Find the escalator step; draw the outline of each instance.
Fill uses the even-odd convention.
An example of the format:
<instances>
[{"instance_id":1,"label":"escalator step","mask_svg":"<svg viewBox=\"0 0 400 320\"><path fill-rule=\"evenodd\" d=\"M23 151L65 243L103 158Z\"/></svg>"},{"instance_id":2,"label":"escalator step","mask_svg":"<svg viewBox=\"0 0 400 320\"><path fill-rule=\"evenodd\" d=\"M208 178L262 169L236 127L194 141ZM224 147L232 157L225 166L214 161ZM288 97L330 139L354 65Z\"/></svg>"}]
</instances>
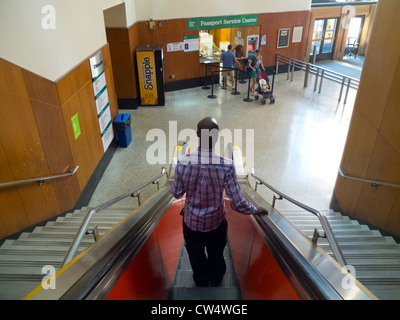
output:
<instances>
[{"instance_id":1,"label":"escalator step","mask_svg":"<svg viewBox=\"0 0 400 320\"><path fill-rule=\"evenodd\" d=\"M242 296L239 284L234 268L229 243L225 249L224 254L227 270L220 286L216 287L197 287L194 282L193 278L193 274L187 252L184 243L181 249L180 257L179 257L171 287L169 293L169 300L201 300L205 299L210 300L238 300L242 299Z\"/></svg>"}]
</instances>

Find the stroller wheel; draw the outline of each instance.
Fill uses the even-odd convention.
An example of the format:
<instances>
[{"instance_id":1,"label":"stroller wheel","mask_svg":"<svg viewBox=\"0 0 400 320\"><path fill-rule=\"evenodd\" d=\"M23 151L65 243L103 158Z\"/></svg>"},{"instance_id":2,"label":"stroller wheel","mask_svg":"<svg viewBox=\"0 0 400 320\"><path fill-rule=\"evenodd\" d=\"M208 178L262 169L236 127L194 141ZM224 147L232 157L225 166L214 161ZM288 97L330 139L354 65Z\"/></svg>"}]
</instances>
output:
<instances>
[{"instance_id":1,"label":"stroller wheel","mask_svg":"<svg viewBox=\"0 0 400 320\"><path fill-rule=\"evenodd\" d=\"M274 104L275 103L275 99L276 98L272 97L270 99L270 104Z\"/></svg>"},{"instance_id":2,"label":"stroller wheel","mask_svg":"<svg viewBox=\"0 0 400 320\"><path fill-rule=\"evenodd\" d=\"M254 100L258 100L259 98L259 96L257 94L254 98L256 99Z\"/></svg>"},{"instance_id":3,"label":"stroller wheel","mask_svg":"<svg viewBox=\"0 0 400 320\"><path fill-rule=\"evenodd\" d=\"M265 105L266 103L266 99L262 99L261 102L262 105Z\"/></svg>"}]
</instances>

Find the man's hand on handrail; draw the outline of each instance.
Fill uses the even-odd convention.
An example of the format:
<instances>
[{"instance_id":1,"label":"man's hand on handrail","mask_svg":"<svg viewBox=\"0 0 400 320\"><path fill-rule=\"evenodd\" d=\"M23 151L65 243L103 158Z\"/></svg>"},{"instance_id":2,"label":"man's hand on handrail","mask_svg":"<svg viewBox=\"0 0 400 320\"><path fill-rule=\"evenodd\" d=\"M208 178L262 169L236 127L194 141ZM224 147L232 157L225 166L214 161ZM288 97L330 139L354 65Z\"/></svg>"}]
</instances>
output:
<instances>
[{"instance_id":1,"label":"man's hand on handrail","mask_svg":"<svg viewBox=\"0 0 400 320\"><path fill-rule=\"evenodd\" d=\"M253 215L260 215L258 216L263 215L268 215L268 211L266 209L259 207L257 207L257 212Z\"/></svg>"}]
</instances>

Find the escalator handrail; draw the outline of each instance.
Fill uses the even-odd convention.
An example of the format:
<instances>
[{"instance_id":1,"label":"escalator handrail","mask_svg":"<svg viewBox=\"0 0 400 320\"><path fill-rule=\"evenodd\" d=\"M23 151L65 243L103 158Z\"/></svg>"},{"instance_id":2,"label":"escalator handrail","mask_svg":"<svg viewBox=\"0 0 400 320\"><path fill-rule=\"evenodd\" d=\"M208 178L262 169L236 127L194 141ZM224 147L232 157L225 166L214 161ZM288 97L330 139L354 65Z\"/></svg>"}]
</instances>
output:
<instances>
[{"instance_id":1,"label":"escalator handrail","mask_svg":"<svg viewBox=\"0 0 400 320\"><path fill-rule=\"evenodd\" d=\"M147 186L151 184L155 184L164 175L168 175L167 171L165 167L163 167L161 173L147 182L136 188L127 192L104 203L96 207L88 212L85 217L63 261L61 267L65 266L69 262L72 260L75 255L82 240L85 235L88 228L90 222L93 216L100 211L105 209L126 198L137 193L142 189Z\"/></svg>"},{"instance_id":2,"label":"escalator handrail","mask_svg":"<svg viewBox=\"0 0 400 320\"><path fill-rule=\"evenodd\" d=\"M323 213L300 202L290 197L276 189L267 183L259 177L255 175L253 168L250 175L256 180L258 184L262 184L278 195L282 198L307 211L311 213L316 216L319 220L324 231L326 237L339 264L343 266L347 265L346 261L336 239L332 229L326 217Z\"/></svg>"}]
</instances>

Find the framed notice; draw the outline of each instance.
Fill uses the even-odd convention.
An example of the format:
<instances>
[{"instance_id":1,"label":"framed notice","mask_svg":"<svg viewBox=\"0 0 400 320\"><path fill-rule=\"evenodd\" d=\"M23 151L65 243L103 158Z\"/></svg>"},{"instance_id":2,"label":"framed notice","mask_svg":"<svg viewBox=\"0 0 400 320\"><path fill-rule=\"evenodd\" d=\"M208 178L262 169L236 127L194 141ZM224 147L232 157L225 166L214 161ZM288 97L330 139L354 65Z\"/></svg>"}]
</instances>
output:
<instances>
[{"instance_id":1,"label":"framed notice","mask_svg":"<svg viewBox=\"0 0 400 320\"><path fill-rule=\"evenodd\" d=\"M298 43L302 41L303 26L298 26L300 27L295 27L293 28L293 32L292 43Z\"/></svg>"},{"instance_id":2,"label":"framed notice","mask_svg":"<svg viewBox=\"0 0 400 320\"><path fill-rule=\"evenodd\" d=\"M288 47L289 45L290 32L290 28L286 28L282 29L279 29L278 33L278 37L277 48L281 48Z\"/></svg>"},{"instance_id":3,"label":"framed notice","mask_svg":"<svg viewBox=\"0 0 400 320\"><path fill-rule=\"evenodd\" d=\"M112 122L108 96L103 60L101 50L96 55L89 59L90 63L92 78L92 83L94 92L98 118L100 129L100 134L102 138L104 153L111 143L114 137L112 126ZM77 138L76 132L75 137Z\"/></svg>"}]
</instances>

